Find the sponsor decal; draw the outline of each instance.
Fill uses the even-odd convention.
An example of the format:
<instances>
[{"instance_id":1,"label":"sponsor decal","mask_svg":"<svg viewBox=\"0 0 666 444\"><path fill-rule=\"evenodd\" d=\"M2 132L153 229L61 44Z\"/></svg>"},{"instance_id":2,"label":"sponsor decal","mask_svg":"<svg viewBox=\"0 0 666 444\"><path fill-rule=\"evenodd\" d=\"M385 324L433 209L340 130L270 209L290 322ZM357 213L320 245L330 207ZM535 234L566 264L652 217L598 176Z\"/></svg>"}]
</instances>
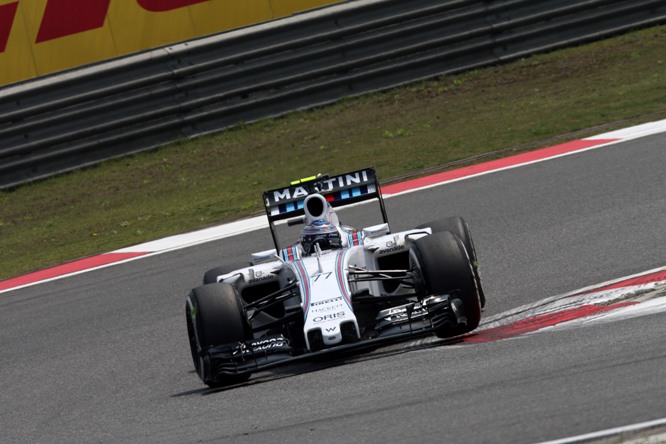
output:
<instances>
[{"instance_id":1,"label":"sponsor decal","mask_svg":"<svg viewBox=\"0 0 666 444\"><path fill-rule=\"evenodd\" d=\"M277 348L280 348L288 345L288 341L283 337L271 337L273 338L268 338L251 342L250 347L252 351L260 351Z\"/></svg>"},{"instance_id":2,"label":"sponsor decal","mask_svg":"<svg viewBox=\"0 0 666 444\"><path fill-rule=\"evenodd\" d=\"M408 314L407 308L403 306L404 307L396 307L388 310L382 318L388 321L395 321L404 320L410 318L414 319L415 317L427 315L428 313L427 308L420 306L416 306L412 309L411 314Z\"/></svg>"},{"instance_id":3,"label":"sponsor decal","mask_svg":"<svg viewBox=\"0 0 666 444\"><path fill-rule=\"evenodd\" d=\"M260 282L273 280L275 278L271 275L266 275L268 276L257 277L248 281L249 284L258 283Z\"/></svg>"},{"instance_id":4,"label":"sponsor decal","mask_svg":"<svg viewBox=\"0 0 666 444\"><path fill-rule=\"evenodd\" d=\"M106 19L111 0L47 0L35 42L38 43L53 40L103 27ZM146 11L156 13L169 11L186 7L199 3L207 2L211 0L135 0L137 5ZM7 42L11 33L19 1L0 6L0 53L5 51Z\"/></svg>"},{"instance_id":5,"label":"sponsor decal","mask_svg":"<svg viewBox=\"0 0 666 444\"><path fill-rule=\"evenodd\" d=\"M248 274L249 274L249 278L248 282L249 284L272 280L276 277L271 273L265 274L265 271L259 270L249 269Z\"/></svg>"},{"instance_id":6,"label":"sponsor decal","mask_svg":"<svg viewBox=\"0 0 666 444\"><path fill-rule=\"evenodd\" d=\"M314 8L332 4L342 0L301 0L295 1L273 0L249 1L243 0L40 0L0 0L0 85L7 84L142 51L234 29L238 29Z\"/></svg>"},{"instance_id":7,"label":"sponsor decal","mask_svg":"<svg viewBox=\"0 0 666 444\"><path fill-rule=\"evenodd\" d=\"M103 27L108 10L110 0L48 0L42 19L35 43L39 43Z\"/></svg>"},{"instance_id":8,"label":"sponsor decal","mask_svg":"<svg viewBox=\"0 0 666 444\"><path fill-rule=\"evenodd\" d=\"M370 182L367 169L354 173L341 175L328 179L321 180L315 184L314 189L319 193L326 193L341 188L349 187ZM273 203L278 203L282 201L303 198L308 196L309 192L307 188L302 186L296 186L273 191Z\"/></svg>"},{"instance_id":9,"label":"sponsor decal","mask_svg":"<svg viewBox=\"0 0 666 444\"><path fill-rule=\"evenodd\" d=\"M402 250L406 249L404 245L400 245L398 246L394 246L389 248L383 249L378 251L378 254L385 254Z\"/></svg>"},{"instance_id":10,"label":"sponsor decal","mask_svg":"<svg viewBox=\"0 0 666 444\"><path fill-rule=\"evenodd\" d=\"M312 307L324 305L331 303L332 303L343 300L342 299L342 297L340 296L338 297L337 297L321 301L319 301L311 303L311 305Z\"/></svg>"},{"instance_id":11,"label":"sponsor decal","mask_svg":"<svg viewBox=\"0 0 666 444\"><path fill-rule=\"evenodd\" d=\"M324 313L341 309L345 308L343 303L339 303L337 304L320 307L311 308L312 313Z\"/></svg>"},{"instance_id":12,"label":"sponsor decal","mask_svg":"<svg viewBox=\"0 0 666 444\"><path fill-rule=\"evenodd\" d=\"M4 5L0 5L0 53L5 51L18 5L18 2L17 2Z\"/></svg>"},{"instance_id":13,"label":"sponsor decal","mask_svg":"<svg viewBox=\"0 0 666 444\"><path fill-rule=\"evenodd\" d=\"M335 313L324 315L314 317L313 322L315 323L319 323L326 322L334 320L342 319L346 317L346 313L344 312L338 312L336 313Z\"/></svg>"},{"instance_id":14,"label":"sponsor decal","mask_svg":"<svg viewBox=\"0 0 666 444\"><path fill-rule=\"evenodd\" d=\"M309 194L307 190L303 187L299 186L299 187L286 188L280 191L278 190L274 191L273 201L277 203L284 200L289 200L307 196Z\"/></svg>"},{"instance_id":15,"label":"sponsor decal","mask_svg":"<svg viewBox=\"0 0 666 444\"><path fill-rule=\"evenodd\" d=\"M279 351L285 349L289 349L289 342L284 336L274 336L272 337L264 338L240 344L238 348L233 352L234 354L251 355L260 352Z\"/></svg>"},{"instance_id":16,"label":"sponsor decal","mask_svg":"<svg viewBox=\"0 0 666 444\"><path fill-rule=\"evenodd\" d=\"M342 175L327 180L323 180L319 183L322 185L319 189L319 192L328 192L333 190L336 188L340 188L347 187L364 183L367 183L369 180L366 169L355 173Z\"/></svg>"}]
</instances>

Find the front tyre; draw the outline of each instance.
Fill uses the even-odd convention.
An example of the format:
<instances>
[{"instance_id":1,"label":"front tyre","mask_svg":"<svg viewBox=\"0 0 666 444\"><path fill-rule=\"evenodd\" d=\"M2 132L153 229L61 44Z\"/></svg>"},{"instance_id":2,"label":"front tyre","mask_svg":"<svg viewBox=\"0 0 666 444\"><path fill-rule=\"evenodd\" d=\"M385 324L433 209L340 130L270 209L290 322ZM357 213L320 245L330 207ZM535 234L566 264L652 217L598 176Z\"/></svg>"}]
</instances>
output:
<instances>
[{"instance_id":1,"label":"front tyre","mask_svg":"<svg viewBox=\"0 0 666 444\"><path fill-rule=\"evenodd\" d=\"M486 299L482 284L481 278L478 265L478 260L472 236L467 223L462 217L455 216L442 219L425 224L420 225L416 228L431 228L433 234L439 232L449 231L458 236L462 241L465 247L472 265L481 302L482 309L486 303Z\"/></svg>"},{"instance_id":2,"label":"front tyre","mask_svg":"<svg viewBox=\"0 0 666 444\"><path fill-rule=\"evenodd\" d=\"M209 270L205 272L203 280L203 285L207 284L218 283L218 278L219 276L228 274L234 271L247 267L249 265L246 263L238 263L234 264L229 264L217 267Z\"/></svg>"},{"instance_id":3,"label":"front tyre","mask_svg":"<svg viewBox=\"0 0 666 444\"><path fill-rule=\"evenodd\" d=\"M434 233L416 240L410 250L410 268L415 269L420 273L423 287L428 294L445 294L457 290L459 297L463 304L467 323L453 328L445 326L434 331L437 336L443 338L464 334L477 328L481 318L481 304L473 268L462 240L454 234L448 231Z\"/></svg>"},{"instance_id":4,"label":"front tyre","mask_svg":"<svg viewBox=\"0 0 666 444\"><path fill-rule=\"evenodd\" d=\"M186 302L186 319L190 348L193 361L197 373L204 383L211 387L217 387L245 381L249 378L250 374L232 375L218 375L205 352L210 347L229 343L242 342L252 337L251 329L242 308L240 298L235 288L229 284L221 283L217 283L197 287L191 291Z\"/></svg>"}]
</instances>

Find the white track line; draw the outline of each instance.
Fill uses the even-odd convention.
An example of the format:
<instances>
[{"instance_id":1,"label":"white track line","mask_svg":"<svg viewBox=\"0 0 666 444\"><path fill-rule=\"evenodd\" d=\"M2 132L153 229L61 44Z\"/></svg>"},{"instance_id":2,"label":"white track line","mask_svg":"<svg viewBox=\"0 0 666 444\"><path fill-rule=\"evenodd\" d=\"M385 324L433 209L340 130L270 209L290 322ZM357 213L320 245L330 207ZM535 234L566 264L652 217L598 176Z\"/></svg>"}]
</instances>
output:
<instances>
[{"instance_id":1,"label":"white track line","mask_svg":"<svg viewBox=\"0 0 666 444\"><path fill-rule=\"evenodd\" d=\"M619 436L623 434L647 430L659 427L666 426L666 418L624 426L571 437L557 440L543 442L538 444L572 444L597 441L601 439ZM644 442L641 438L637 442Z\"/></svg>"}]
</instances>

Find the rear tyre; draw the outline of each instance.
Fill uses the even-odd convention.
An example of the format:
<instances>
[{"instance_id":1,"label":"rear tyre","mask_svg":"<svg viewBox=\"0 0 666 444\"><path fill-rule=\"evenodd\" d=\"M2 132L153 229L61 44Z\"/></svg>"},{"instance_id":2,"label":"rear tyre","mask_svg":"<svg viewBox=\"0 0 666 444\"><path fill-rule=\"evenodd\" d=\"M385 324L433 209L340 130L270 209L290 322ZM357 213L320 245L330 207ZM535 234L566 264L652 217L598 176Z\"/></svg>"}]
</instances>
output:
<instances>
[{"instance_id":1,"label":"rear tyre","mask_svg":"<svg viewBox=\"0 0 666 444\"><path fill-rule=\"evenodd\" d=\"M435 330L436 336L444 338L464 334L477 328L480 322L481 314L481 306L474 273L469 258L462 240L456 235L448 231L440 232L418 239L410 249L410 267L420 272L423 287L428 294L442 294L457 290L459 298L462 302L467 320L466 325L460 325L452 329L446 326Z\"/></svg>"},{"instance_id":2,"label":"rear tyre","mask_svg":"<svg viewBox=\"0 0 666 444\"><path fill-rule=\"evenodd\" d=\"M454 216L435 221L425 224L420 225L416 228L423 228L430 227L433 233L448 231L453 233L461 239L465 247L473 268L477 287L481 303L481 307L485 307L486 299L482 284L481 277L479 271L477 255L472 237L467 223L462 217Z\"/></svg>"},{"instance_id":3,"label":"rear tyre","mask_svg":"<svg viewBox=\"0 0 666 444\"><path fill-rule=\"evenodd\" d=\"M211 387L217 387L245 381L250 378L250 374L234 375L218 375L208 358L204 353L209 347L231 343L240 342L251 339L252 335L250 327L241 305L240 298L235 288L229 284L221 283L196 287L189 294L186 304L186 319L190 348L193 361L197 373L204 383Z\"/></svg>"}]
</instances>

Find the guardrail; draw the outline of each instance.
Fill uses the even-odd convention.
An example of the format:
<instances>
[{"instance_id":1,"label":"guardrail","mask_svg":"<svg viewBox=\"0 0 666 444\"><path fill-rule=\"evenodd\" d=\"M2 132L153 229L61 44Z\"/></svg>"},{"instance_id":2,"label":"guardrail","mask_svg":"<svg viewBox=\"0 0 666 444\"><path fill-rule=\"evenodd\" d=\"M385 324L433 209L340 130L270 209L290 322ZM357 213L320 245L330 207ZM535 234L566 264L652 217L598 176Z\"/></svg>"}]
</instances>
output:
<instances>
[{"instance_id":1,"label":"guardrail","mask_svg":"<svg viewBox=\"0 0 666 444\"><path fill-rule=\"evenodd\" d=\"M666 23L666 0L419 0L358 0L245 29L167 47L0 89L0 189L12 188L31 181L156 147L181 139L195 137L246 122L331 103L345 97L381 90L442 74L449 74L518 59L532 54L600 39L632 29Z\"/></svg>"}]
</instances>

